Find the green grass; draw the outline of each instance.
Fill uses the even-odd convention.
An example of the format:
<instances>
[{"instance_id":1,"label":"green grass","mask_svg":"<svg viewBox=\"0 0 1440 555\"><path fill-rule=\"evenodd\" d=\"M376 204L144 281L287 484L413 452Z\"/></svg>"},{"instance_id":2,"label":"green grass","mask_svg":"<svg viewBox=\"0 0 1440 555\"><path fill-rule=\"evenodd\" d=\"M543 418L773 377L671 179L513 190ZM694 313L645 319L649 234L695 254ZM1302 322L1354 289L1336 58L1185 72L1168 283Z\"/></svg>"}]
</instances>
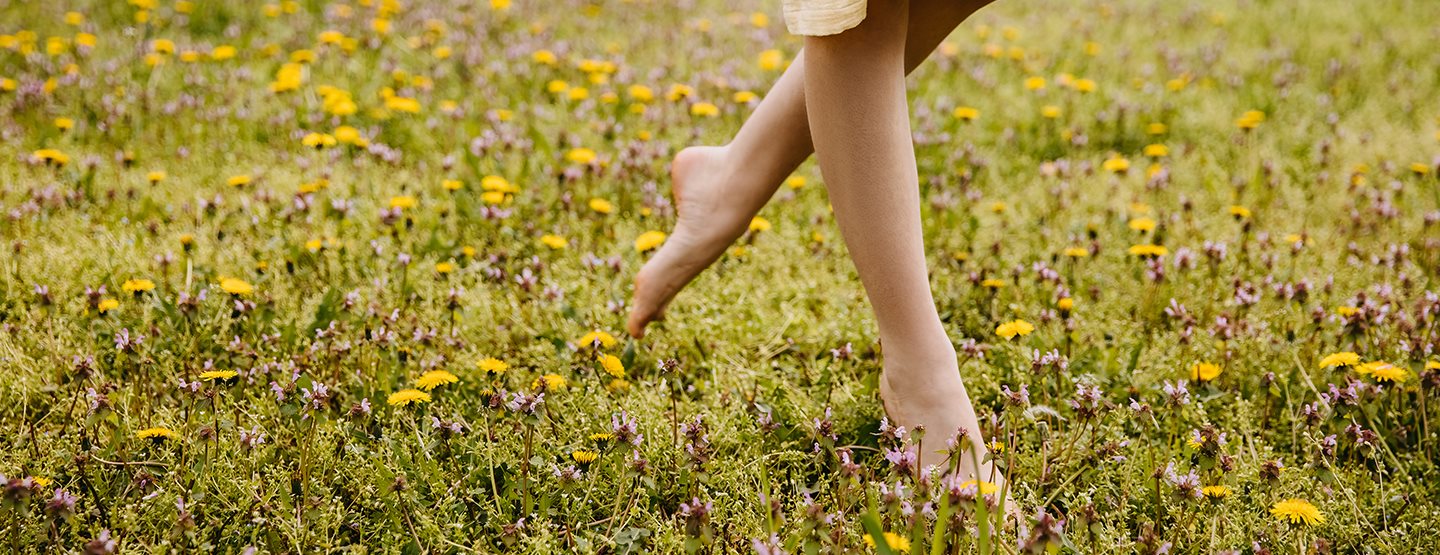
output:
<instances>
[{"instance_id":1,"label":"green grass","mask_svg":"<svg viewBox=\"0 0 1440 555\"><path fill-rule=\"evenodd\" d=\"M873 320L834 223L813 161L760 213L773 227L751 233L674 301L667 319L638 342L622 335L632 276L647 257L633 246L640 233L672 227L666 163L684 145L725 142L754 107L732 100L738 90L762 94L780 73L758 63L769 48L792 60L802 43L785 32L776 2L747 5L768 23L721 2L518 2L506 9L458 1L260 4L160 2L140 25L132 3L0 2L0 400L1 544L18 553L103 548L102 534L126 551L636 552L745 552L772 538L788 553L864 551L867 529L910 539L909 552L1125 551L1416 552L1440 533L1430 409L1437 399L1436 277L1440 267L1440 75L1434 71L1435 7L1426 2L1001 2L974 15L910 80L933 289L952 339L987 345L984 359L962 355L962 371L1012 483L1004 495L1065 522L1049 534L989 526L996 514L954 483L915 483L885 462L876 380L881 366ZM459 377L414 406L389 406L386 398L439 368ZM1311 526L1280 522L1270 508L1289 497L1313 502L1325 519ZM1321 368L1325 355L1347 351L1400 368L1397 382L1361 367ZM505 406L548 373L565 378L532 415ZM303 136L351 125L370 146L304 147ZM584 334L612 333L624 380L607 375ZM280 68L300 49L314 53L294 91L271 92ZM348 92L355 114L328 113L322 84ZM1193 472L1200 485L1229 487L1223 500L1190 497L1184 477ZM596 439L632 417L643 441ZM1021 318L1037 329L1007 342L994 329ZM514 185L496 204L482 194L486 175ZM1168 253L1155 262L1126 253L1135 244L1162 244ZM1063 355L1065 368L1033 368L1033 351ZM1218 378L1197 383L1190 370L1199 361L1221 366ZM418 101L418 114L384 108L386 94ZM555 81L588 89L586 99L549 91ZM1164 388L1187 380L1188 402L1172 403ZM242 296L220 289L227 276L254 286ZM1094 405L1073 406L1079 386L1100 392ZM172 429L176 440L138 439L139 430ZM496 376L476 367L487 356L510 365ZM233 380L197 381L205 370L235 370ZM1236 124L1251 109L1265 114L1254 130ZM717 117L691 115L696 102L718 105ZM566 158L577 147L595 151L594 164ZM59 150L67 164L41 163L41 149ZM153 291L125 292L132 279L152 280ZM676 83L694 88L690 98L666 98ZM637 101L629 86L649 86L655 98ZM416 202L386 218L395 196ZM614 204L608 215L589 208L592 197ZM817 418L833 424L834 439L815 432ZM1128 159L1128 172L1106 170L1110 158ZM222 44L236 48L228 61L209 55ZM353 43L320 44L327 29ZM546 247L543 235L565 237L565 249ZM1225 436L1191 445L1194 432Z\"/></svg>"}]
</instances>

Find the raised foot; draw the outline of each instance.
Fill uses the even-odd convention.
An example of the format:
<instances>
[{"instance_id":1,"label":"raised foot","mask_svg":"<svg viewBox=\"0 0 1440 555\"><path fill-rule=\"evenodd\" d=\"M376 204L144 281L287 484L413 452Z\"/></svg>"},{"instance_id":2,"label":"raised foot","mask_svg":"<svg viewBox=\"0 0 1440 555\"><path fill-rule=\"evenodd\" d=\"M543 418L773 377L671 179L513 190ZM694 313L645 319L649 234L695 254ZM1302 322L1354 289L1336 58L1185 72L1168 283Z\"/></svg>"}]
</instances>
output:
<instances>
[{"instance_id":1,"label":"raised foot","mask_svg":"<svg viewBox=\"0 0 1440 555\"><path fill-rule=\"evenodd\" d=\"M740 213L740 208L724 201L724 188L735 173L727 159L725 147L702 146L686 148L677 154L671 165L672 194L677 212L677 223L667 240L636 275L632 308L627 320L627 331L634 337L643 337L647 324L662 318L665 309L676 294L723 254L726 248L745 231L750 215Z\"/></svg>"}]
</instances>

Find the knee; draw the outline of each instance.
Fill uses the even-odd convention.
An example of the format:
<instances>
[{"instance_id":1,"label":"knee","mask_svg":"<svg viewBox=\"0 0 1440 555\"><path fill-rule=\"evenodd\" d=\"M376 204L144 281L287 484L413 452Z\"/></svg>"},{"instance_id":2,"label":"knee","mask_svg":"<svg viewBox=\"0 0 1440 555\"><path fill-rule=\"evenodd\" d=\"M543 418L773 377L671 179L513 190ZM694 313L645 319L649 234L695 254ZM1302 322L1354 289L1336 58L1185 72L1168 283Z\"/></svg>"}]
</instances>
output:
<instances>
[{"instance_id":1,"label":"knee","mask_svg":"<svg viewBox=\"0 0 1440 555\"><path fill-rule=\"evenodd\" d=\"M859 48L872 52L894 51L903 54L907 31L909 0L868 0L865 18L856 26L833 35L819 36L808 36L805 40L805 50L818 53Z\"/></svg>"}]
</instances>

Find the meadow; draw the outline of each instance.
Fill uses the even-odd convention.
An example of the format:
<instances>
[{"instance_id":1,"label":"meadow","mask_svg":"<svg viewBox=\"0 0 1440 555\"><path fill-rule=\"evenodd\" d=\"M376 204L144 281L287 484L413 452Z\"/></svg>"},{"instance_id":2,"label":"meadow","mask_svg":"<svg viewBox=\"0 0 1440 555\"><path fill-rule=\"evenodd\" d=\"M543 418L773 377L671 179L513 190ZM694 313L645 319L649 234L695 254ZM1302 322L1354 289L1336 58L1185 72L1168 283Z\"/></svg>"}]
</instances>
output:
<instances>
[{"instance_id":1,"label":"meadow","mask_svg":"<svg viewBox=\"0 0 1440 555\"><path fill-rule=\"evenodd\" d=\"M1440 538L1440 475L1428 410L1440 391L1440 71L1440 6L1432 2L1009 0L985 8L958 29L909 80L933 287L1006 486L930 476L912 466L877 397L882 346L812 160L790 177L741 239L638 341L623 333L633 276L675 222L666 166L680 147L725 142L800 50L773 1L661 0L312 0L276 2L0 0L0 534L6 552L445 553L1416 553Z\"/></svg>"}]
</instances>

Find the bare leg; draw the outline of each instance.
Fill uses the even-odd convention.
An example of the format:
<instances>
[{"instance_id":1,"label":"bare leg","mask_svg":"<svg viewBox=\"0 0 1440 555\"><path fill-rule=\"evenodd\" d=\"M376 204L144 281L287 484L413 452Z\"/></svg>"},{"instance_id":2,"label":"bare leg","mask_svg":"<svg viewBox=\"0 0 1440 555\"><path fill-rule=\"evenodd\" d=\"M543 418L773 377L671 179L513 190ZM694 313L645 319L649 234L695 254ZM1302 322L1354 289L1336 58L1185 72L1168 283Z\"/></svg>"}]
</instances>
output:
<instances>
[{"instance_id":1,"label":"bare leg","mask_svg":"<svg viewBox=\"0 0 1440 555\"><path fill-rule=\"evenodd\" d=\"M779 79L728 145L691 147L679 152L672 164L673 193L680 218L666 243L637 275L634 300L627 327L632 336L641 337L648 322L660 317L673 296L723 254L724 250L745 232L751 219L770 200L779 184L814 152L807 119L804 87L805 63L803 52ZM913 0L906 34L905 61L907 72L918 66L953 29L972 13L987 4L990 0Z\"/></svg>"},{"instance_id":2,"label":"bare leg","mask_svg":"<svg viewBox=\"0 0 1440 555\"><path fill-rule=\"evenodd\" d=\"M923 242L917 169L909 120L904 71L907 0L870 0L866 18L859 26L834 36L805 38L805 95L812 138L835 216L874 311L884 352L884 371L880 390L890 416L906 427L924 426L928 436L921 454L922 466L944 462L945 440L961 429L967 430L975 448L984 450L975 413L958 370L956 354L935 308L930 286ZM961 467L966 474L976 475L970 456L963 459ZM987 471L980 478L1000 479Z\"/></svg>"}]
</instances>

